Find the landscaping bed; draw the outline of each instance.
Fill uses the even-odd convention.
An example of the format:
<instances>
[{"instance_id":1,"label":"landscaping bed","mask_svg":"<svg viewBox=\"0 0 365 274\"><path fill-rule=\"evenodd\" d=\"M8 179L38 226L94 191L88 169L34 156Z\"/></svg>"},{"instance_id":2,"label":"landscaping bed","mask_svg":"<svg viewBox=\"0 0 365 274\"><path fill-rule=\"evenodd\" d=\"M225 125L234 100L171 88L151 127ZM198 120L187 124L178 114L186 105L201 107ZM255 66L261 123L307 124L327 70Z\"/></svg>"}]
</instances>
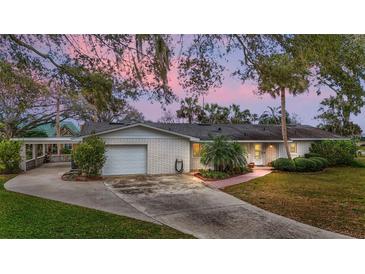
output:
<instances>
[{"instance_id":1,"label":"landscaping bed","mask_svg":"<svg viewBox=\"0 0 365 274\"><path fill-rule=\"evenodd\" d=\"M80 182L85 181L98 181L103 179L103 177L101 176L90 176L82 175L80 170L74 169L76 170L71 170L63 174L61 178L65 181L76 181Z\"/></svg>"},{"instance_id":2,"label":"landscaping bed","mask_svg":"<svg viewBox=\"0 0 365 274\"><path fill-rule=\"evenodd\" d=\"M241 184L224 188L225 192L259 207L277 214L311 225L324 229L360 238L365 238L365 168L345 167L336 167L334 168L328 168L321 172L298 173L277 171L263 177ZM365 163L365 157L357 158L360 162Z\"/></svg>"},{"instance_id":3,"label":"landscaping bed","mask_svg":"<svg viewBox=\"0 0 365 274\"><path fill-rule=\"evenodd\" d=\"M222 180L231 178L239 176L247 173L252 172L252 170L247 168L243 171L238 173L232 173L224 172L209 170L199 170L199 172L193 174L195 176L202 180L207 181L211 181Z\"/></svg>"},{"instance_id":4,"label":"landscaping bed","mask_svg":"<svg viewBox=\"0 0 365 274\"><path fill-rule=\"evenodd\" d=\"M14 238L27 239L87 239L101 238L106 239L157 238L161 239L170 238L192 238L192 236L182 233L167 226L155 224L100 211L49 200L12 192L6 191L3 186L5 182L16 175L0 175L0 238L5 239L10 239Z\"/></svg>"}]
</instances>

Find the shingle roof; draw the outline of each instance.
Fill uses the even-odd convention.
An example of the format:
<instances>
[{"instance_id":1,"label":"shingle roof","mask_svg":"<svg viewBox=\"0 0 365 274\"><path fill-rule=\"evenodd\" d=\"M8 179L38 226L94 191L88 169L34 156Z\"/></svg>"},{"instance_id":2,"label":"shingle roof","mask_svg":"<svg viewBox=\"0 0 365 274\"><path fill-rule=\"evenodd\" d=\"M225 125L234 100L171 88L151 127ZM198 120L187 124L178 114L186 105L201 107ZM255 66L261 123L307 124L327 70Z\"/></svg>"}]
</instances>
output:
<instances>
[{"instance_id":1,"label":"shingle roof","mask_svg":"<svg viewBox=\"0 0 365 274\"><path fill-rule=\"evenodd\" d=\"M280 125L269 125L223 124L197 124L175 123L159 123L147 122L143 124L180 134L198 138L201 140L211 140L213 136L223 135L233 140L282 140L281 127ZM343 137L311 126L303 125L288 125L288 139L330 139L343 138ZM120 128L131 125L131 123L110 123L104 122L92 123L88 122L83 126L80 135L83 136Z\"/></svg>"}]
</instances>

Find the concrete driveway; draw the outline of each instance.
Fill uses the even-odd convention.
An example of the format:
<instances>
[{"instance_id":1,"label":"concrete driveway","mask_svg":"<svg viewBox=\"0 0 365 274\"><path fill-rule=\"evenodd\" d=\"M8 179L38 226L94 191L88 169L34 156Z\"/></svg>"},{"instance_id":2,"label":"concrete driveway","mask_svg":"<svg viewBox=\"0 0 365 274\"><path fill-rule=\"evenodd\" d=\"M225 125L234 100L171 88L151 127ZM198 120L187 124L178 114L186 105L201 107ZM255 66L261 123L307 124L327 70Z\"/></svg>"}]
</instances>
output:
<instances>
[{"instance_id":1,"label":"concrete driveway","mask_svg":"<svg viewBox=\"0 0 365 274\"><path fill-rule=\"evenodd\" d=\"M30 195L71 204L104 211L115 214L152 222L156 221L137 210L119 198L106 188L103 181L81 182L70 182L61 180L61 175L70 170L70 165L66 163L56 163L52 164L45 164L40 167L33 169L10 180L4 186L7 190Z\"/></svg>"},{"instance_id":2,"label":"concrete driveway","mask_svg":"<svg viewBox=\"0 0 365 274\"><path fill-rule=\"evenodd\" d=\"M347 238L342 235L322 230L263 210L242 201L226 193L205 186L197 178L187 175L175 175L171 176L142 176L110 178L105 182L107 187L125 202L153 219L176 229L200 238Z\"/></svg>"},{"instance_id":3,"label":"concrete driveway","mask_svg":"<svg viewBox=\"0 0 365 274\"><path fill-rule=\"evenodd\" d=\"M268 212L255 207L223 192L205 186L197 178L186 175L162 176L142 176L110 178L103 182L99 181L91 182L65 182L60 179L61 175L69 169L69 165L59 164L48 164L29 171L14 178L4 185L7 190L59 201L67 203L86 207L156 223L165 224L179 230L200 238L341 238L345 236L318 229Z\"/></svg>"}]
</instances>

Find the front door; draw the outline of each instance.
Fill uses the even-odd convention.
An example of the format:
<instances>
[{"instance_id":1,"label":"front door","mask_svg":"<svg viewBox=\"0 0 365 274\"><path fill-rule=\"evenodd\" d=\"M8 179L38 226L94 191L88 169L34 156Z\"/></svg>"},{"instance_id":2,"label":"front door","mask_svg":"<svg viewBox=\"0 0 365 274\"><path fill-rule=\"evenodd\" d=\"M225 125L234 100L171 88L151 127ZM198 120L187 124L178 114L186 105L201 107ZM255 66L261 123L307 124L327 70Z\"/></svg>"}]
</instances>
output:
<instances>
[{"instance_id":1,"label":"front door","mask_svg":"<svg viewBox=\"0 0 365 274\"><path fill-rule=\"evenodd\" d=\"M263 165L262 147L262 144L254 144L254 161L255 165Z\"/></svg>"},{"instance_id":2,"label":"front door","mask_svg":"<svg viewBox=\"0 0 365 274\"><path fill-rule=\"evenodd\" d=\"M276 147L275 145L269 144L268 146L267 144L266 151L266 155L265 159L266 165L270 163L276 159L277 157L276 153L277 155Z\"/></svg>"}]
</instances>

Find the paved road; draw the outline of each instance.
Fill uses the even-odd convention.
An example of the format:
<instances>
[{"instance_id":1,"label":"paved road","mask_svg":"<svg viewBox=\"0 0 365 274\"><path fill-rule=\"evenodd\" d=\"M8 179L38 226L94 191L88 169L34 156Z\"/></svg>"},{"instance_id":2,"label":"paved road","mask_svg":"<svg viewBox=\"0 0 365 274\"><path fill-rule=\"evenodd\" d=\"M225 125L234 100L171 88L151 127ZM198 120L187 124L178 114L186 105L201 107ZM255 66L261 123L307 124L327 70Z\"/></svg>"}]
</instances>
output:
<instances>
[{"instance_id":1,"label":"paved road","mask_svg":"<svg viewBox=\"0 0 365 274\"><path fill-rule=\"evenodd\" d=\"M221 191L204 186L198 179L188 175L166 176L140 176L108 179L105 183L101 182L64 182L59 177L69 168L65 166L43 165L45 166L27 172L12 179L5 184L5 188L9 190L91 208L148 221L165 224L184 232L200 238L343 238L344 236L299 223L295 221L273 214L255 207Z\"/></svg>"}]
</instances>

